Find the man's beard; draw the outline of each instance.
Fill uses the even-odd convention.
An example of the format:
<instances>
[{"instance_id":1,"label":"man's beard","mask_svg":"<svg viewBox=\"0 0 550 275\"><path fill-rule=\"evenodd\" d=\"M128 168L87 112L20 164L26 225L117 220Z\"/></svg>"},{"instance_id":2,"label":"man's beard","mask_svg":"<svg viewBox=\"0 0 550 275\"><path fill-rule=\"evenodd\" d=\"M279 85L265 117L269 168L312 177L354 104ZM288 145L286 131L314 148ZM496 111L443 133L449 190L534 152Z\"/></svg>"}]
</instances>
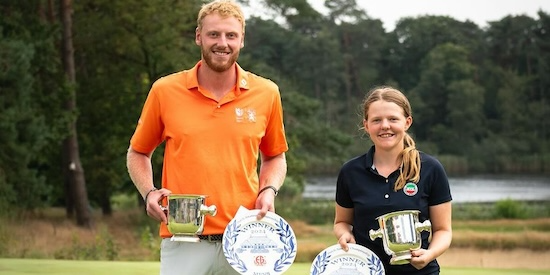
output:
<instances>
[{"instance_id":1,"label":"man's beard","mask_svg":"<svg viewBox=\"0 0 550 275\"><path fill-rule=\"evenodd\" d=\"M235 53L231 53L229 60L227 62L223 63L216 62L214 59L218 57L209 49L207 49L201 48L203 58L207 65L213 70L217 72L224 72L231 68L237 60L239 55L239 52Z\"/></svg>"}]
</instances>

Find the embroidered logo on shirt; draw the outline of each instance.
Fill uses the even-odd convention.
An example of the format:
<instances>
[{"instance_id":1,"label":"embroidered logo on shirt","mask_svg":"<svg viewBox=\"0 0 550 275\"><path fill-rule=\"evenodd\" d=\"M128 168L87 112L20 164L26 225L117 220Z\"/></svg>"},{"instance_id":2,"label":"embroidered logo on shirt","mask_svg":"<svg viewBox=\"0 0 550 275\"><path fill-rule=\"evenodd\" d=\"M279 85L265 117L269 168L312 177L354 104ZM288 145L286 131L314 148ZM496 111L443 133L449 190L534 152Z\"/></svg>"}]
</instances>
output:
<instances>
[{"instance_id":1,"label":"embroidered logo on shirt","mask_svg":"<svg viewBox=\"0 0 550 275\"><path fill-rule=\"evenodd\" d=\"M417 194L418 192L418 187L415 183L411 182L407 182L409 183L406 183L403 189L403 191L406 195L411 196L413 196Z\"/></svg>"},{"instance_id":2,"label":"embroidered logo on shirt","mask_svg":"<svg viewBox=\"0 0 550 275\"><path fill-rule=\"evenodd\" d=\"M256 122L256 112L254 109L248 108L235 108L236 122L240 123L247 122L251 123Z\"/></svg>"}]
</instances>

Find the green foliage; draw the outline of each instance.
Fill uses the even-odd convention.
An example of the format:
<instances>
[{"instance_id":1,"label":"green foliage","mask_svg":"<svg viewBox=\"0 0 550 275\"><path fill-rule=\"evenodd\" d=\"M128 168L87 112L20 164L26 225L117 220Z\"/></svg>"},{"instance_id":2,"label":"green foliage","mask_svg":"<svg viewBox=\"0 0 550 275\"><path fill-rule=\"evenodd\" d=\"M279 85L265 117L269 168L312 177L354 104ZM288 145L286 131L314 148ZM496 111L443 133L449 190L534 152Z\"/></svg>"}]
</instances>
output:
<instances>
[{"instance_id":1,"label":"green foliage","mask_svg":"<svg viewBox=\"0 0 550 275\"><path fill-rule=\"evenodd\" d=\"M291 203L277 204L277 213L286 219L291 220L300 220L305 222L309 224L321 225L322 224L330 224L334 222L335 206L333 201L321 200L299 200Z\"/></svg>"},{"instance_id":2,"label":"green foliage","mask_svg":"<svg viewBox=\"0 0 550 275\"><path fill-rule=\"evenodd\" d=\"M469 161L466 157L462 157L451 155L437 155L438 160L440 161L445 168L446 171L448 175L464 175L468 174L469 171L468 171L470 164L469 165L470 159Z\"/></svg>"},{"instance_id":3,"label":"green foliage","mask_svg":"<svg viewBox=\"0 0 550 275\"><path fill-rule=\"evenodd\" d=\"M479 203L469 203L465 204L453 204L452 217L453 219L464 220L472 219L475 220L482 220L489 219L493 218L493 214L492 209L493 205L489 204Z\"/></svg>"},{"instance_id":4,"label":"green foliage","mask_svg":"<svg viewBox=\"0 0 550 275\"><path fill-rule=\"evenodd\" d=\"M529 218L533 219L550 217L550 202L525 202L505 199L492 203L461 203L453 204L453 220L484 220L507 219L524 219ZM303 199L290 202L286 202L277 204L277 213L289 220L295 219L303 221L310 224L331 224L334 220L334 211L335 206L333 200L318 200ZM548 228L534 228L537 230L548 231Z\"/></svg>"},{"instance_id":5,"label":"green foliage","mask_svg":"<svg viewBox=\"0 0 550 275\"><path fill-rule=\"evenodd\" d=\"M453 220L484 220L507 219L524 219L529 218L533 219L550 217L550 203L532 202L525 202L505 199L492 203L461 203L453 205ZM319 200L301 199L277 204L277 213L289 220L301 220L309 224L315 224L320 225L333 223L335 207L333 200ZM541 228L532 228L535 230L548 231L550 228L543 227Z\"/></svg>"},{"instance_id":6,"label":"green foliage","mask_svg":"<svg viewBox=\"0 0 550 275\"><path fill-rule=\"evenodd\" d=\"M113 207L113 209L117 211L120 210L129 210L134 209L138 206L136 196L133 196L126 193L123 193L114 195L111 196L111 200Z\"/></svg>"},{"instance_id":7,"label":"green foliage","mask_svg":"<svg viewBox=\"0 0 550 275\"><path fill-rule=\"evenodd\" d=\"M72 247L57 250L54 255L55 259L84 260L106 260L113 261L117 259L118 255L118 250L112 236L105 228L102 228L99 235L97 235L95 241L90 244L86 244L79 240L78 236L74 234L72 241Z\"/></svg>"},{"instance_id":8,"label":"green foliage","mask_svg":"<svg viewBox=\"0 0 550 275\"><path fill-rule=\"evenodd\" d=\"M51 187L46 184L44 176L40 170L47 165L41 155L49 145L55 144L50 138L53 133L48 127L48 120L46 114L41 112L39 103L34 98L40 96L40 90L37 91L36 80L31 70L36 54L39 50L35 43L28 44L22 38L11 37L0 40L0 48L2 52L0 56L0 64L11 64L0 71L0 83L2 83L2 92L0 96L0 146L0 201L9 204L16 204L20 207L32 208L42 205L43 201L37 198L47 198Z\"/></svg>"},{"instance_id":9,"label":"green foliage","mask_svg":"<svg viewBox=\"0 0 550 275\"><path fill-rule=\"evenodd\" d=\"M538 20L527 16L508 16L482 29L471 22L463 22L444 16L424 16L400 19L394 31L386 32L378 19L371 18L352 1L328 1L328 14L324 15L312 9L307 1L262 1L272 18L265 19L254 17L247 19L246 41L239 62L244 68L274 80L280 87L290 150L287 154L289 176L281 197L295 197L304 187L303 175L317 173L334 173L345 160L366 150L369 143L356 128L361 119L356 110L368 88L389 83L403 90L412 102L414 120L413 131L419 148L428 153L442 156L453 173L550 173L550 120L544 119L550 116L550 61L549 44L550 16L541 10ZM85 0L74 2L73 24L77 84L66 87L59 50L60 31L56 4L47 8L43 2L23 1L1 1L0 10L3 15L0 25L0 181L0 204L36 208L46 204L64 205L64 182L62 176L60 145L68 133L67 122L77 119L79 144L91 203L109 213L111 195L123 193L135 194L135 188L128 178L125 166L125 154L143 103L152 82L163 75L191 67L201 56L194 40L197 12L203 1L175 0L168 4L159 0L117 1ZM163 147L153 155L155 184L159 184ZM64 112L65 101L74 91L77 96L77 112Z\"/></svg>"},{"instance_id":10,"label":"green foliage","mask_svg":"<svg viewBox=\"0 0 550 275\"><path fill-rule=\"evenodd\" d=\"M517 201L510 199L504 199L496 202L495 205L495 216L496 218L519 219L523 219L528 217L528 213L526 213L526 208L522 202Z\"/></svg>"},{"instance_id":11,"label":"green foliage","mask_svg":"<svg viewBox=\"0 0 550 275\"><path fill-rule=\"evenodd\" d=\"M278 84L281 94L284 109L285 131L287 135L287 141L290 148L286 155L288 168L287 179L291 183L285 183L285 188L282 188L283 196L295 196L297 192L302 192L305 184L304 179L304 175L306 171L311 171L317 168L313 165L321 161L329 159L331 164L338 162L346 158L346 150L342 150L351 144L351 138L338 129L331 126L318 119L321 115L322 105L320 101L299 93L296 89L294 83L279 76L270 65L255 62L252 58L250 54L245 53L241 58L241 66L258 74L274 80ZM284 190L288 188L288 192Z\"/></svg>"},{"instance_id":12,"label":"green foliage","mask_svg":"<svg viewBox=\"0 0 550 275\"><path fill-rule=\"evenodd\" d=\"M142 227L142 228L140 236L140 244L144 247L151 251L151 259L149 260L156 260L160 258L160 243L158 239L158 235L153 231L149 225L146 225Z\"/></svg>"},{"instance_id":13,"label":"green foliage","mask_svg":"<svg viewBox=\"0 0 550 275\"><path fill-rule=\"evenodd\" d=\"M423 61L419 84L411 91L413 110L417 110L413 115L418 123L415 127L415 133L418 139L437 142L441 153L459 155L467 155L463 148L469 148L476 143L478 137L483 135L483 88L475 84L471 79L473 75L474 67L468 59L468 52L464 47L454 44L447 43L434 47L427 55ZM469 131L457 131L454 129L465 129Z\"/></svg>"},{"instance_id":14,"label":"green foliage","mask_svg":"<svg viewBox=\"0 0 550 275\"><path fill-rule=\"evenodd\" d=\"M142 106L152 82L161 76L192 66L200 55L194 41L195 20L201 1L173 1L168 5L162 1L150 1L116 2L95 0L75 2L75 47L80 50L75 52L75 58L81 61L77 63L77 73L80 115L78 128L81 147L82 162L86 171L93 171L86 174L89 196L94 205L99 205L107 212L111 193L130 192L135 190L126 172L126 152ZM155 178L160 183L160 167L158 157L162 157L162 150L158 149L155 155Z\"/></svg>"},{"instance_id":15,"label":"green foliage","mask_svg":"<svg viewBox=\"0 0 550 275\"><path fill-rule=\"evenodd\" d=\"M462 203L453 205L453 219L462 220L478 220L501 219L525 219L529 218L533 219L540 218L546 218L550 217L550 202L528 202L509 199L503 199L493 203Z\"/></svg>"},{"instance_id":16,"label":"green foliage","mask_svg":"<svg viewBox=\"0 0 550 275\"><path fill-rule=\"evenodd\" d=\"M291 176L287 176L285 179L283 186L280 190L278 197L284 200L292 200L298 198L302 195L303 192L305 187L304 185L304 181L297 181Z\"/></svg>"},{"instance_id":17,"label":"green foliage","mask_svg":"<svg viewBox=\"0 0 550 275\"><path fill-rule=\"evenodd\" d=\"M4 223L0 223L0 258L2 257L6 257L8 254L8 249L11 244L10 243L11 238L10 237L10 233L6 227ZM0 218L3 220L6 218L2 217Z\"/></svg>"},{"instance_id":18,"label":"green foliage","mask_svg":"<svg viewBox=\"0 0 550 275\"><path fill-rule=\"evenodd\" d=\"M410 90L417 86L421 78L422 70L423 65L419 66L432 50L441 45L455 45L470 53L481 53L483 31L472 22L461 22L446 16L421 16L415 18L409 17L399 20L392 34L395 38L390 47L393 51L392 61L389 65L391 70L388 76L396 80L402 88L406 91ZM433 83L432 89L437 89L440 83ZM448 62L443 62L440 66L445 67Z\"/></svg>"}]
</instances>

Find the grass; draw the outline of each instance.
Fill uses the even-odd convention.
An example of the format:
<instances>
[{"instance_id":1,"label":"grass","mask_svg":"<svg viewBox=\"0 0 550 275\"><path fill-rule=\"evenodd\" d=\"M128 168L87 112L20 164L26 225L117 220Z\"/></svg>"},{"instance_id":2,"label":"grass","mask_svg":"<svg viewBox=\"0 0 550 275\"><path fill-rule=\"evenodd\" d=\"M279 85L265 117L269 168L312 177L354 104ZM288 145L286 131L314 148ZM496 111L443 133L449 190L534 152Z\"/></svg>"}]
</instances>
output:
<instances>
[{"instance_id":1,"label":"grass","mask_svg":"<svg viewBox=\"0 0 550 275\"><path fill-rule=\"evenodd\" d=\"M453 221L453 236L452 247L461 248L473 248L483 250L508 249L517 249L521 248L536 251L550 251L550 218L542 218L541 219L515 220L505 219L478 221L465 221L463 220ZM332 225L325 225L311 226L301 221L290 221L292 227L298 236L299 254L296 259L299 261L310 261L323 249L335 243L335 239L332 233Z\"/></svg>"},{"instance_id":2,"label":"grass","mask_svg":"<svg viewBox=\"0 0 550 275\"><path fill-rule=\"evenodd\" d=\"M509 232L513 233L522 232L527 231L525 230L536 232L546 232L550 231L550 223L548 218L538 218L540 219L520 220L505 219L489 220L491 221L483 220L453 220L453 229L458 231L467 230L471 230L483 232Z\"/></svg>"},{"instance_id":3,"label":"grass","mask_svg":"<svg viewBox=\"0 0 550 275\"><path fill-rule=\"evenodd\" d=\"M68 274L91 275L108 275L112 274L123 275L143 275L158 274L159 266L158 262L125 262L119 261L115 262L105 261L80 261L58 260L17 259L0 259L0 273L4 275L20 275L33 274L54 275ZM461 275L465 274L472 275L500 275L504 274L517 275L526 275L549 274L550 270L499 269L461 268L444 268L441 274L450 275ZM283 274L288 275L300 275L309 274L310 264L306 263L295 263Z\"/></svg>"},{"instance_id":4,"label":"grass","mask_svg":"<svg viewBox=\"0 0 550 275\"><path fill-rule=\"evenodd\" d=\"M536 251L548 251L550 248L550 218L543 218L539 219L519 220L507 219L476 221L453 221L453 238L452 247L472 247L480 249L506 249L523 248Z\"/></svg>"}]
</instances>

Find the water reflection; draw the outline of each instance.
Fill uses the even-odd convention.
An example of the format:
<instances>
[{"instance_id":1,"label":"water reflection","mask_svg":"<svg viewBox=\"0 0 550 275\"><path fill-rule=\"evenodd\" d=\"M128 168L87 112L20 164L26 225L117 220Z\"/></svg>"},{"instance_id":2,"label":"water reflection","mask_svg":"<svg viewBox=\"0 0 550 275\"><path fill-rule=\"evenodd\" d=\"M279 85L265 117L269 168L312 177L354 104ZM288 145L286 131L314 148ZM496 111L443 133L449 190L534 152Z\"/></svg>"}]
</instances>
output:
<instances>
[{"instance_id":1,"label":"water reflection","mask_svg":"<svg viewBox=\"0 0 550 275\"><path fill-rule=\"evenodd\" d=\"M477 176L458 178L450 178L451 191L453 196L453 202L492 202L508 198L516 200L528 200L541 201L550 200L550 178L544 177L520 176L492 176ZM321 199L334 199L335 191L336 177L313 177L308 179L303 196L304 198Z\"/></svg>"}]
</instances>

